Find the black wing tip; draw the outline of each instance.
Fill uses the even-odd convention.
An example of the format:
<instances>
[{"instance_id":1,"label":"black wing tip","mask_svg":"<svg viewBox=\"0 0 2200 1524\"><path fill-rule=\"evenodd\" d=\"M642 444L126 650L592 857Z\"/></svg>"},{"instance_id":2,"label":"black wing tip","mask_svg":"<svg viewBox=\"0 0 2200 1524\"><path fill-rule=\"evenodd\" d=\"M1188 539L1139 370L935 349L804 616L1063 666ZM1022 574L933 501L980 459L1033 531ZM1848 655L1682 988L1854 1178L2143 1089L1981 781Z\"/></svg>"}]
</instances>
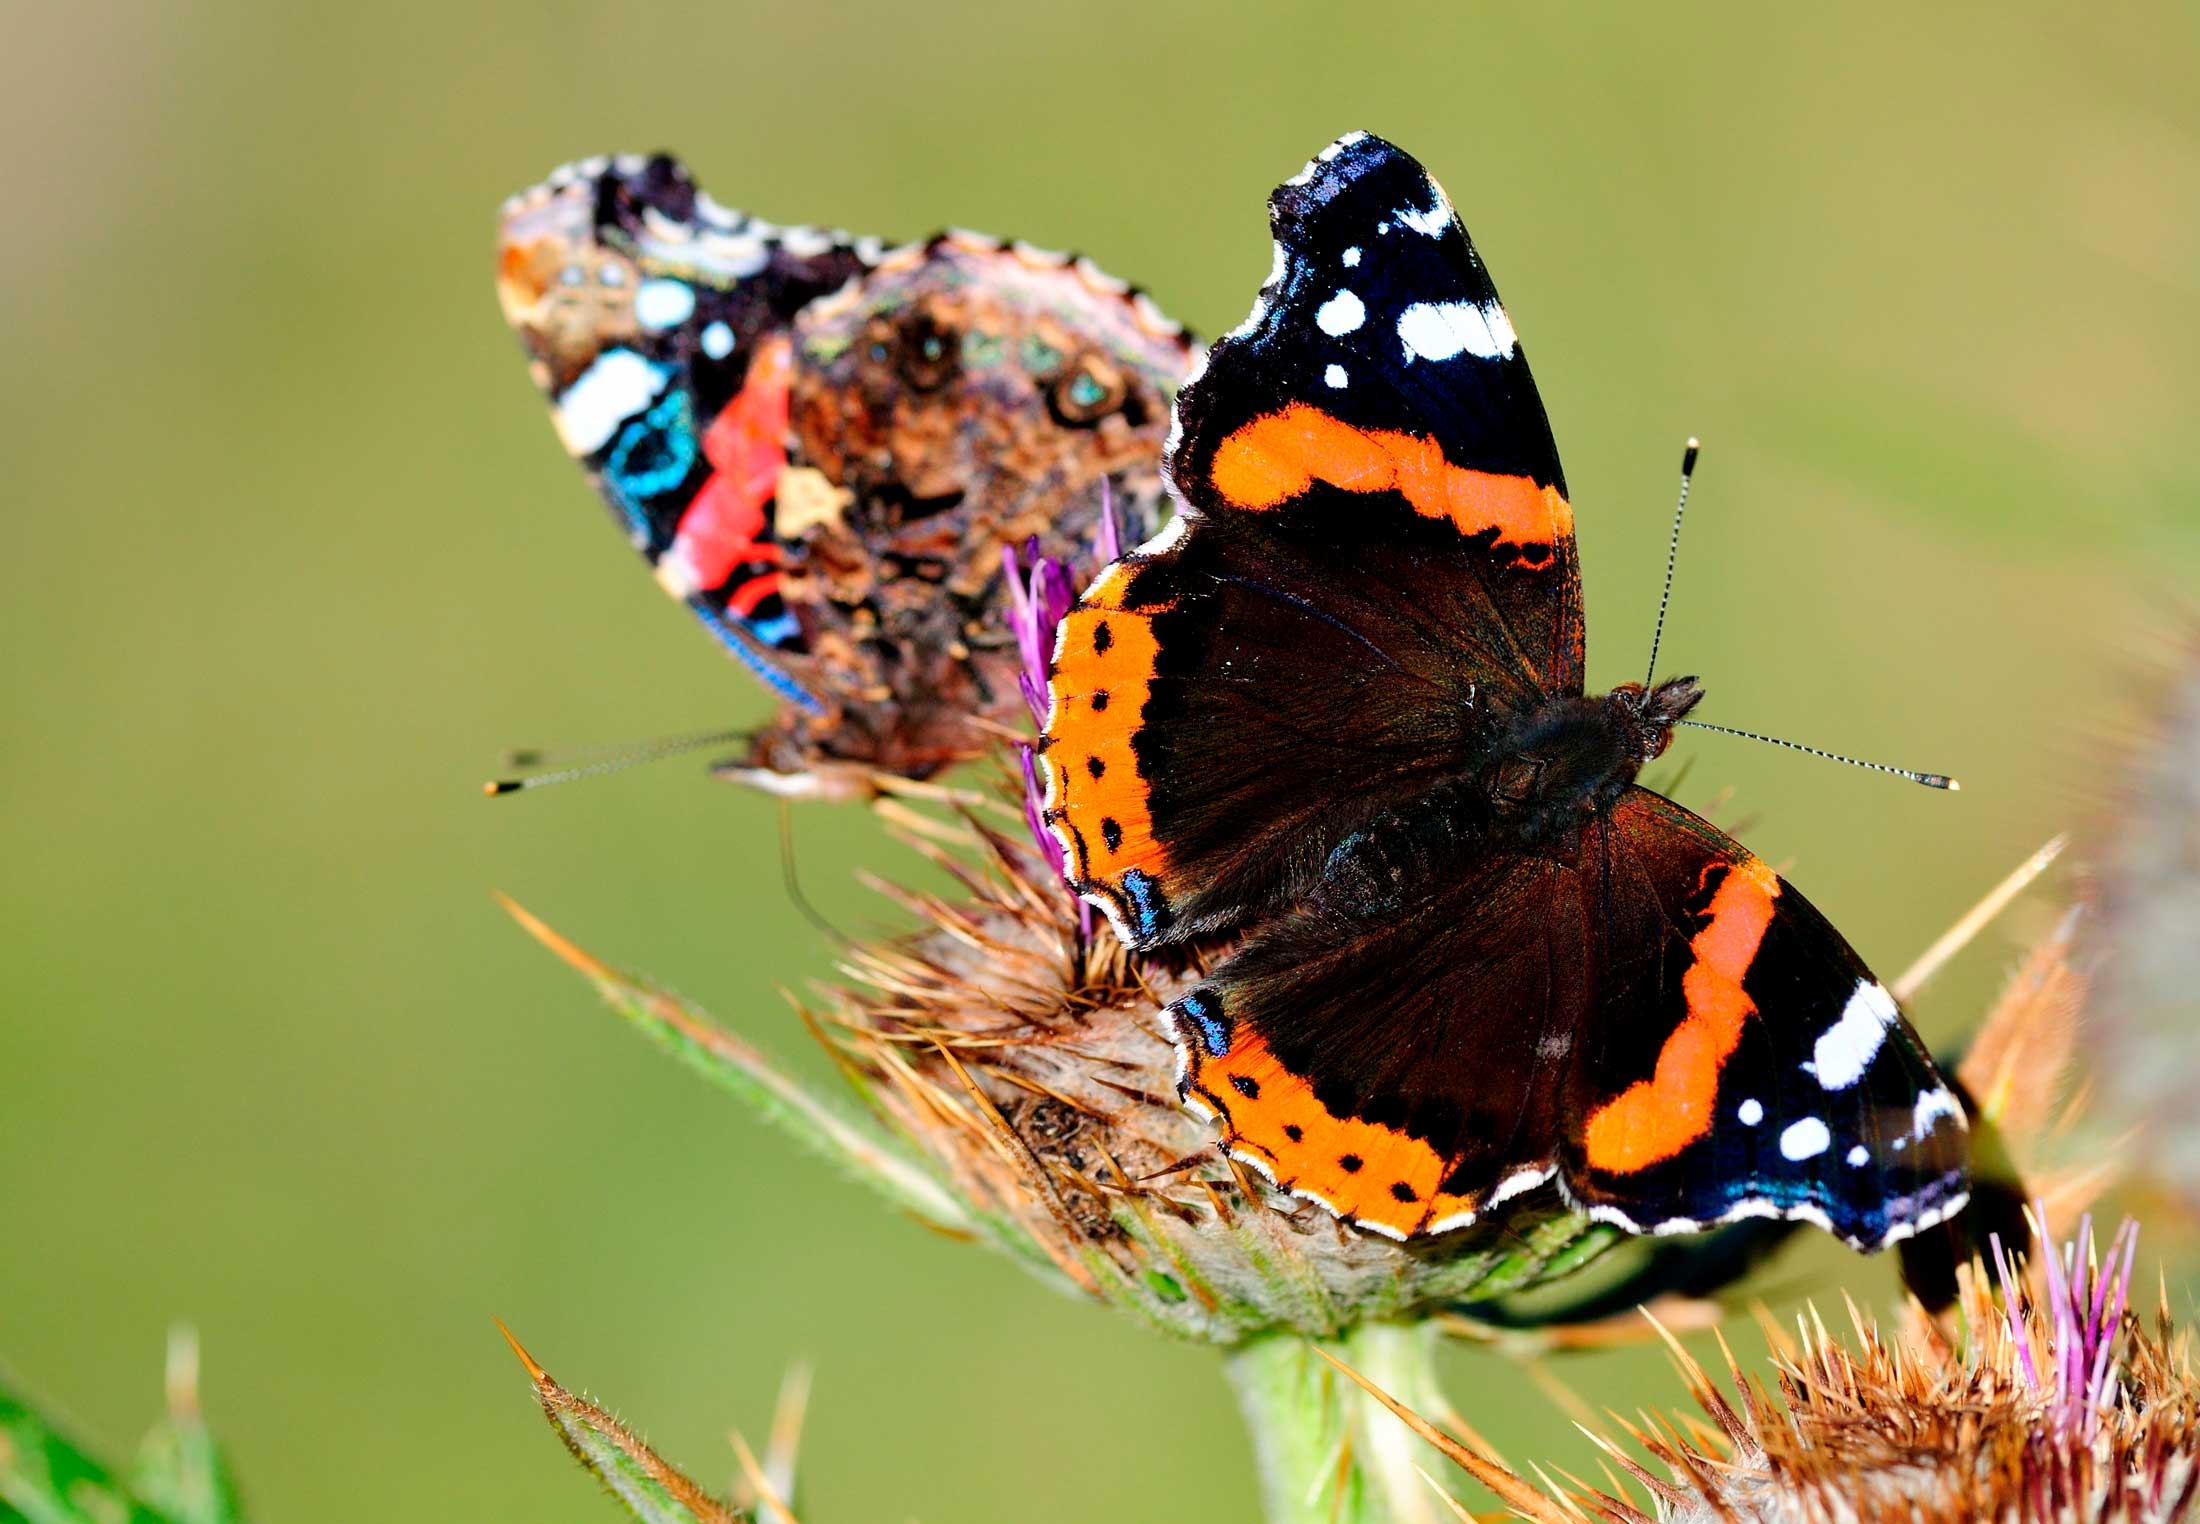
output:
<instances>
[{"instance_id":1,"label":"black wing tip","mask_svg":"<svg viewBox=\"0 0 2200 1524\"><path fill-rule=\"evenodd\" d=\"M1367 176L1399 169L1417 178L1427 178L1427 172L1415 157L1380 136L1358 129L1334 139L1305 164L1300 171L1276 187L1270 198L1271 219L1279 231L1323 206Z\"/></svg>"}]
</instances>

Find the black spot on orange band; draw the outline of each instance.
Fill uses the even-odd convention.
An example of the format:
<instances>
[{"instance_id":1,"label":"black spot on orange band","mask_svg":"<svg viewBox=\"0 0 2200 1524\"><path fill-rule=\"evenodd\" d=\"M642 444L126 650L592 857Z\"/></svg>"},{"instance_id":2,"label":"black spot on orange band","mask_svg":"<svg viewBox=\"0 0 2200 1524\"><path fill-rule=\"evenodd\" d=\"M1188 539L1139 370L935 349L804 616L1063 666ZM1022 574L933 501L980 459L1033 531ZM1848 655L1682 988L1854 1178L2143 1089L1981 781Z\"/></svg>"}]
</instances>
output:
<instances>
[{"instance_id":1,"label":"black spot on orange band","mask_svg":"<svg viewBox=\"0 0 2200 1524\"><path fill-rule=\"evenodd\" d=\"M1257 1032L1241 1022L1222 1025L1221 1005L1201 988L1180 1000L1175 1028L1185 1062L1186 1099L1221 1121L1223 1147L1241 1157L1260 1161L1282 1188L1315 1197L1344 1219L1404 1238L1471 1218L1481 1203L1481 1187L1471 1193L1443 1189L1460 1160L1446 1157L1421 1138L1361 1116L1338 1116L1321 1103L1308 1080L1281 1063ZM1227 1049L1217 1054L1207 1041L1209 1035L1226 1037Z\"/></svg>"}]
</instances>

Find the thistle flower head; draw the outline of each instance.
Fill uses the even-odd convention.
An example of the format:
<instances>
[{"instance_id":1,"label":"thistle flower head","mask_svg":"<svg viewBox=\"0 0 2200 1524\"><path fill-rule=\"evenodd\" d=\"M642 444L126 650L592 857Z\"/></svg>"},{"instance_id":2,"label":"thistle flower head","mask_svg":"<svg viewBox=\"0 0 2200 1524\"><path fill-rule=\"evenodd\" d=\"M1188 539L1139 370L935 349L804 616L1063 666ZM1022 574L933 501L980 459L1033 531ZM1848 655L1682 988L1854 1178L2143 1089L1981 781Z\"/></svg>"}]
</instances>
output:
<instances>
[{"instance_id":1,"label":"thistle flower head","mask_svg":"<svg viewBox=\"0 0 2200 1524\"><path fill-rule=\"evenodd\" d=\"M838 995L826 1020L871 1097L1005 1242L1087 1292L1128 1306L1171 1331L1229 1343L1275 1328L1331 1336L1370 1318L1429 1313L1457 1300L1507 1291L1591 1257L1615 1236L1570 1214L1551 1213L1473 1246L1405 1247L1356 1233L1219 1157L1205 1128L1175 1100L1174 1054L1158 1013L1200 971L1194 961L1136 962L1112 938L1096 939L1090 908L1066 893L1062 844L1044 824L1044 789L1029 741L1016 743L1029 847L967 823L980 867L938 851L939 828L927 832L934 854L963 881L968 901L900 895L925 928L911 940L860 950L848 966L860 988ZM1081 583L1123 553L1105 482L1091 566L1078 570L1030 545L1002 551L1009 623L1021 658L1020 687L1036 730L1046 724L1055 634Z\"/></svg>"},{"instance_id":2,"label":"thistle flower head","mask_svg":"<svg viewBox=\"0 0 2200 1524\"><path fill-rule=\"evenodd\" d=\"M1134 959L1110 936L1081 931L1068 894L1038 848L970 820L960 830L976 864L952 851L936 823L917 844L961 882L957 898L887 889L921 923L914 935L857 949L844 966L851 982L812 1017L869 1100L962 1203L974 1230L1071 1288L1127 1309L1169 1332L1231 1345L1272 1329L1331 1337L1369 1320L1415 1316L1530 1286L1593 1258L1617 1235L1556 1208L1478 1234L1407 1246L1352 1230L1318 1207L1284 1196L1218 1154L1206 1124L1184 1111L1175 1096L1173 1052L1159 1010L1203 971L1195 956L1174 964Z\"/></svg>"},{"instance_id":3,"label":"thistle flower head","mask_svg":"<svg viewBox=\"0 0 2200 1524\"><path fill-rule=\"evenodd\" d=\"M1877 1524L1881 1520L1975 1519L2044 1524L2067 1520L2165 1520L2184 1516L2200 1486L2200 1393L2186 1339L2171 1334L2166 1313L2151 1332L2128 1313L2128 1296L2138 1229L2127 1222L2104 1260L2096 1259L2089 1220L2075 1240L2041 1254L2024 1271L2003 1255L1998 1266L2007 1301L1995 1305L1990 1278L1976 1268L1966 1276L1955 1343L1919 1314L1890 1334L1857 1318L1855 1348L1842 1345L1814 1321L1775 1348L1780 1405L1759 1386L1736 1378L1737 1400L1730 1403L1692 1362L1684 1366L1695 1398L1729 1441L1722 1454L1671 1433L1648 1444L1672 1475L1656 1489L1662 1519L1691 1520L1739 1516L1797 1524ZM1639 1520L1639 1513L1607 1508L1610 1520Z\"/></svg>"},{"instance_id":4,"label":"thistle flower head","mask_svg":"<svg viewBox=\"0 0 2200 1524\"><path fill-rule=\"evenodd\" d=\"M1538 1524L1919 1524L1923 1521L1992 1521L1996 1524L2149 1523L2186 1517L2200 1495L2200 1385L2186 1336L2172 1329L2165 1307L2150 1329L2128 1307L2138 1228L2128 1221L2098 1257L2088 1220L2073 1239L2029 1263L1999 1253L1994 1275L1974 1261L1966 1270L1952 1334L1914 1302L1890 1332L1851 1308L1852 1340L1843 1342L1812 1311L1788 1334L1771 1324L1772 1382L1746 1376L1722 1340L1728 1379L1723 1385L1667 1336L1689 1393L1704 1418L1625 1427L1651 1466L1600 1438L1608 1456L1650 1494L1647 1509L1613 1492L1584 1489L1556 1496L1423 1423L1416 1429Z\"/></svg>"}]
</instances>

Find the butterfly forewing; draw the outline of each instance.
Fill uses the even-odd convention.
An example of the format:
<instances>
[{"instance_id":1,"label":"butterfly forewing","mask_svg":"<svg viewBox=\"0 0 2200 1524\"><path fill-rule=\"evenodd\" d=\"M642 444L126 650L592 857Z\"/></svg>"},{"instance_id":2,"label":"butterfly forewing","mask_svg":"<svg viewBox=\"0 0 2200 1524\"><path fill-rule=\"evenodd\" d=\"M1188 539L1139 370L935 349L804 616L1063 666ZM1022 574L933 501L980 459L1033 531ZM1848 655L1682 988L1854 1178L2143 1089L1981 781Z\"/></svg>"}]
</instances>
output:
<instances>
[{"instance_id":1,"label":"butterfly forewing","mask_svg":"<svg viewBox=\"0 0 2200 1524\"><path fill-rule=\"evenodd\" d=\"M1074 886L1106 910L1127 939L1142 947L1225 927L1288 902L1311 884L1328 852L1359 822L1477 764L1497 736L1549 694L1580 691L1581 627L1571 508L1533 380L1487 274L1443 194L1412 159L1377 138L1351 136L1271 199L1276 267L1245 326L1223 339L1181 394L1167 466L1182 514L1170 533L1113 569L1063 622L1046 745L1051 823L1069 851Z\"/></svg>"}]
</instances>

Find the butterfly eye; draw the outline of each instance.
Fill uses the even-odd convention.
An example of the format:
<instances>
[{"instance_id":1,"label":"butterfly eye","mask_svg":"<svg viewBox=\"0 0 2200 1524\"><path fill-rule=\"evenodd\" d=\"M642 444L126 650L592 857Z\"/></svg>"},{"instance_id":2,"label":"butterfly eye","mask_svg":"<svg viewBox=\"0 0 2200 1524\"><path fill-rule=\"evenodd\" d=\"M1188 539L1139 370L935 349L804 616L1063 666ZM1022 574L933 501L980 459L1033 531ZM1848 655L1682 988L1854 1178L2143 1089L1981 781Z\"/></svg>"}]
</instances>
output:
<instances>
[{"instance_id":1,"label":"butterfly eye","mask_svg":"<svg viewBox=\"0 0 2200 1524\"><path fill-rule=\"evenodd\" d=\"M950 382L959 371L959 345L956 334L927 312L914 313L903 325L898 336L894 357L897 371L908 385L921 392L934 391Z\"/></svg>"},{"instance_id":2,"label":"butterfly eye","mask_svg":"<svg viewBox=\"0 0 2200 1524\"><path fill-rule=\"evenodd\" d=\"M1059 423L1072 427L1089 427L1124 405L1128 388L1123 373L1098 355L1081 356L1053 379L1048 388L1049 409Z\"/></svg>"}]
</instances>

